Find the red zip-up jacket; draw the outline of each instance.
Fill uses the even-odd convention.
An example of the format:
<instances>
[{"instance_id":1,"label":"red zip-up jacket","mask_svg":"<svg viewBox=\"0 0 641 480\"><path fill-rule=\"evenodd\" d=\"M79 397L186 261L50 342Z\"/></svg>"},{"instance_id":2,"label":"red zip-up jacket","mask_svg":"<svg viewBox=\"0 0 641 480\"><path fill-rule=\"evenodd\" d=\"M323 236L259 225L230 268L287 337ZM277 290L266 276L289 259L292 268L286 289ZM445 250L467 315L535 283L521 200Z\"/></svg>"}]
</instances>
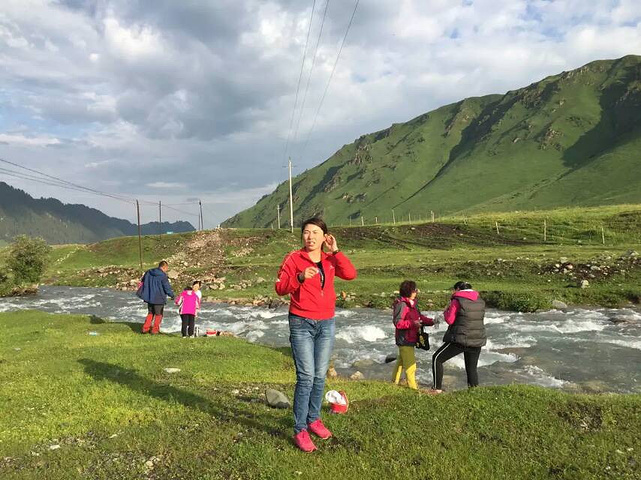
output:
<instances>
[{"instance_id":1,"label":"red zip-up jacket","mask_svg":"<svg viewBox=\"0 0 641 480\"><path fill-rule=\"evenodd\" d=\"M414 346L418 339L419 328L421 324L429 326L433 326L434 322L432 318L427 317L420 313L416 300L412 300L405 297L398 297L393 304L393 322L395 326L395 338L397 346Z\"/></svg>"},{"instance_id":2,"label":"red zip-up jacket","mask_svg":"<svg viewBox=\"0 0 641 480\"><path fill-rule=\"evenodd\" d=\"M290 313L306 318L317 320L333 319L335 311L336 294L334 288L334 277L337 276L342 279L349 280L356 278L357 272L350 260L341 251L334 254L321 253L321 260L325 277L324 288L321 287L321 279L319 274L300 283L297 276L309 267L317 267L304 248L289 253L284 259L278 273L278 279L275 284L275 289L278 295L290 295Z\"/></svg>"}]
</instances>

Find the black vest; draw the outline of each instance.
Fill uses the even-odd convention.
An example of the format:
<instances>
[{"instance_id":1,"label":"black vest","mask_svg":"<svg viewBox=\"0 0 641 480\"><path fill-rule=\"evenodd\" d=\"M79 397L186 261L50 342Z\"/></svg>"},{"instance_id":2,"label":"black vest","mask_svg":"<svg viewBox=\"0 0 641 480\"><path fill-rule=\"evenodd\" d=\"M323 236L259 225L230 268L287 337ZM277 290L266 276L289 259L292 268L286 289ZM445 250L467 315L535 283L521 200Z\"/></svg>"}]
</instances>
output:
<instances>
[{"instance_id":1,"label":"black vest","mask_svg":"<svg viewBox=\"0 0 641 480\"><path fill-rule=\"evenodd\" d=\"M455 322L448 327L443 339L444 342L455 343L468 347L481 347L485 345L487 339L484 325L485 303L480 297L475 301L465 298L456 296L460 306L457 312Z\"/></svg>"}]
</instances>

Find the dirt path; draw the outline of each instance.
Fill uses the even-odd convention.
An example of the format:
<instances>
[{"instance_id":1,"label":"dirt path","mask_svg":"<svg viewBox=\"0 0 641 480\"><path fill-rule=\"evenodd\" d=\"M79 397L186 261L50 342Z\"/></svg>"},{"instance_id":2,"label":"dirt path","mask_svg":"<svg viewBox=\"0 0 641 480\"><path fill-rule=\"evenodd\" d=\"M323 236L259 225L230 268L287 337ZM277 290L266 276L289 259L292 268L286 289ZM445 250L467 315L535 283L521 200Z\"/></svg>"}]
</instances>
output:
<instances>
[{"instance_id":1,"label":"dirt path","mask_svg":"<svg viewBox=\"0 0 641 480\"><path fill-rule=\"evenodd\" d=\"M216 230L197 232L180 252L167 259L170 266L170 278L175 279L179 279L186 275L190 275L186 272L191 269L198 269L202 280L206 281L210 278L215 278L225 263L225 257L222 238L219 231Z\"/></svg>"}]
</instances>

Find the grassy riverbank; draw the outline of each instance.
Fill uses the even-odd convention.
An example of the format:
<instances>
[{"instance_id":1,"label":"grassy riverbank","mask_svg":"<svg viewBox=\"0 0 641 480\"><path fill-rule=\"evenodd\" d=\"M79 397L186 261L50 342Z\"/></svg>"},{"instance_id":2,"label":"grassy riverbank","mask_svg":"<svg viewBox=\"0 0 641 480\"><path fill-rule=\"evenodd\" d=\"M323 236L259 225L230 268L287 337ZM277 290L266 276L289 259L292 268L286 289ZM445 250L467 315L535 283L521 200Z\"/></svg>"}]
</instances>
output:
<instances>
[{"instance_id":1,"label":"grassy riverbank","mask_svg":"<svg viewBox=\"0 0 641 480\"><path fill-rule=\"evenodd\" d=\"M623 206L482 215L436 219L435 223L403 223L367 226L341 226L332 228L342 250L348 254L359 270L359 277L351 283L337 281L337 290L343 293L338 305L348 307L355 306L388 307L401 279L410 278L418 280L424 307L441 308L447 301L450 287L457 279L466 279L483 292L490 305L502 309L527 311L550 307L553 299L576 305L620 306L638 304L641 298L641 260L638 255L641 232L641 206ZM177 276L174 283L179 289L193 278L205 279L205 297L215 300L268 303L274 299L273 280L284 254L300 245L298 232L291 233L287 230L224 229L187 234L143 237L144 269L153 266L161 259L168 259ZM52 261L45 278L45 283L80 286L106 286L132 289L140 273L137 238L127 237L89 245L73 245L56 248L51 255ZM578 288L582 280L587 280L586 288Z\"/></svg>"},{"instance_id":2,"label":"grassy riverbank","mask_svg":"<svg viewBox=\"0 0 641 480\"><path fill-rule=\"evenodd\" d=\"M249 344L237 338L183 339L170 335L144 336L137 333L139 325L104 323L95 318L26 312L0 314L0 385L0 476L4 479L82 479L195 478L204 479L369 478L524 478L638 478L641 473L641 395L574 395L528 386L490 387L433 397L379 382L329 381L328 387L347 390L352 403L347 416L325 416L336 437L320 444L319 452L309 455L300 453L291 445L291 411L270 409L262 401L264 389L275 387L293 397L294 367L287 352ZM180 368L180 373L165 373L165 367Z\"/></svg>"}]
</instances>

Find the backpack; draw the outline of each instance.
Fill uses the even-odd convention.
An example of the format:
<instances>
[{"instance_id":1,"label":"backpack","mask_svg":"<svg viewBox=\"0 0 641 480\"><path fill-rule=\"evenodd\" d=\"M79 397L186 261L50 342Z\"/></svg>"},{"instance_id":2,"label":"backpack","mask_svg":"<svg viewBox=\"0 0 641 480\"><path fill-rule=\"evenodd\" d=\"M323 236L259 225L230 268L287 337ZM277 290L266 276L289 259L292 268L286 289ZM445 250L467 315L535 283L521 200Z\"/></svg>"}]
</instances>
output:
<instances>
[{"instance_id":1,"label":"backpack","mask_svg":"<svg viewBox=\"0 0 641 480\"><path fill-rule=\"evenodd\" d=\"M429 335L425 330L425 326L421 325L416 344L415 347L426 351L430 349L429 339Z\"/></svg>"}]
</instances>

